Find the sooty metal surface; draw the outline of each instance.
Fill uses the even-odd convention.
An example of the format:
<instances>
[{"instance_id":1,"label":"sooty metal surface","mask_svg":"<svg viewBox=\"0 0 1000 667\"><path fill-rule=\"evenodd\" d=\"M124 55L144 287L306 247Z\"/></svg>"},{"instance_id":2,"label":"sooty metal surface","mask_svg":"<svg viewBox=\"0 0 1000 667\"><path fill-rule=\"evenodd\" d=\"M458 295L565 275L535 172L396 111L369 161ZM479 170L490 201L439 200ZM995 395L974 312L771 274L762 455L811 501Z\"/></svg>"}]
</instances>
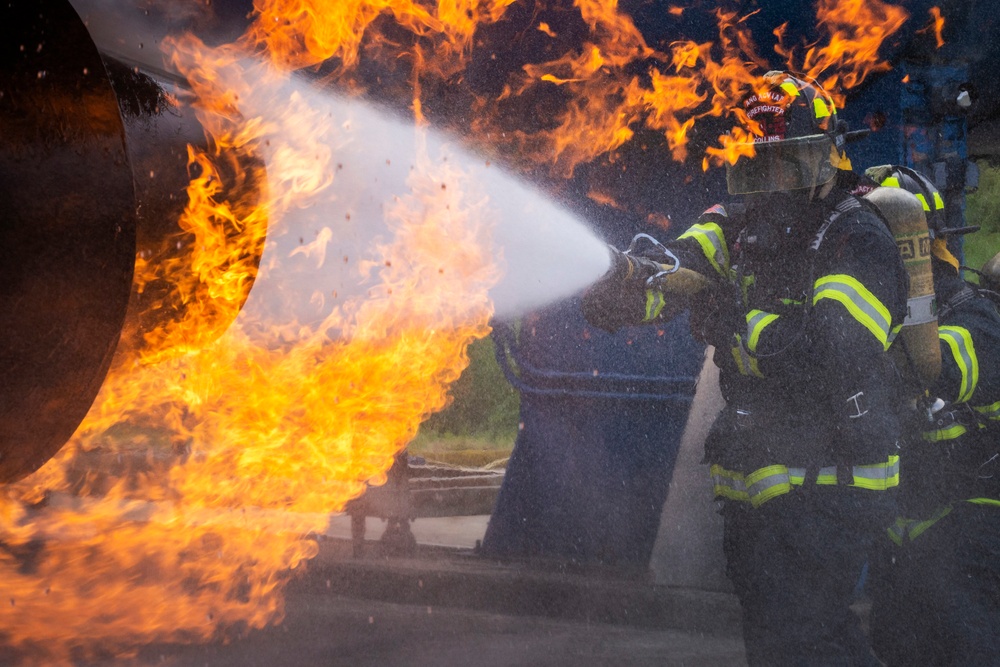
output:
<instances>
[{"instance_id":1,"label":"sooty metal surface","mask_svg":"<svg viewBox=\"0 0 1000 667\"><path fill-rule=\"evenodd\" d=\"M83 23L68 4L51 0L15 0L0 9L0 22L7 37L0 41L0 482L11 482L35 470L61 448L85 416L102 383L118 341L129 298L135 254L136 208L132 175L126 154L124 130L116 100L101 58Z\"/></svg>"}]
</instances>

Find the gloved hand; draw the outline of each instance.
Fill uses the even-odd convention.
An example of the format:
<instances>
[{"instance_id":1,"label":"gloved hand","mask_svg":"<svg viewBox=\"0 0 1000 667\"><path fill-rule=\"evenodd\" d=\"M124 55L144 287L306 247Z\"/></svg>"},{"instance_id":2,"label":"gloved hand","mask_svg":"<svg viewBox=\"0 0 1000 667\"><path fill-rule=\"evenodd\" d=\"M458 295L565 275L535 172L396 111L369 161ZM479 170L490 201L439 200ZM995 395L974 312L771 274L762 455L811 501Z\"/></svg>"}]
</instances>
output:
<instances>
[{"instance_id":1,"label":"gloved hand","mask_svg":"<svg viewBox=\"0 0 1000 667\"><path fill-rule=\"evenodd\" d=\"M582 301L582 312L588 322L598 328L613 333L623 326L640 323L645 313L645 293L647 280L664 269L661 265L649 259L628 255L609 245L611 265L607 273L584 293Z\"/></svg>"},{"instance_id":2,"label":"gloved hand","mask_svg":"<svg viewBox=\"0 0 1000 667\"><path fill-rule=\"evenodd\" d=\"M739 334L745 338L747 329L746 315L747 310L743 303L742 295L736 286L728 283L716 282L711 288L703 291L691 309L691 325L693 333L703 341L718 348L727 350L735 344L734 335Z\"/></svg>"}]
</instances>

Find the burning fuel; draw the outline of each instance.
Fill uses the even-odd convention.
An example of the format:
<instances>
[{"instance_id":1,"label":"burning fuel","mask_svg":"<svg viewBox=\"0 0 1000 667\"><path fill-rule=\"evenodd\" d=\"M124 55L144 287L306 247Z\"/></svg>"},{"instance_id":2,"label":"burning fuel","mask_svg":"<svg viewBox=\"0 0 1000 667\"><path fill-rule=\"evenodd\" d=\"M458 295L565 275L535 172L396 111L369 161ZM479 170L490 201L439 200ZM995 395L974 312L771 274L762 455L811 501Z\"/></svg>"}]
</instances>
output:
<instances>
[{"instance_id":1,"label":"burning fuel","mask_svg":"<svg viewBox=\"0 0 1000 667\"><path fill-rule=\"evenodd\" d=\"M511 0L456 7L404 3L258 2L252 27L238 42L210 48L191 34L174 34L162 43L171 69L183 75L193 94L175 101L194 109L209 136L207 150L189 149L188 203L177 225L191 255L178 262L139 256L134 289L144 295L165 281L176 289L175 314L163 327L139 332L142 343L120 354L91 411L68 447L33 476L6 490L0 522L6 548L0 558L8 605L0 605L0 619L8 644L55 661L107 652L126 655L149 641L196 641L281 621L284 583L318 550L309 534L324 530L328 515L384 476L395 454L413 438L423 418L447 405L449 386L468 365L468 343L489 333L493 315L514 315L576 293L606 270L605 246L581 222L498 165L545 165L560 176L619 149L642 127L662 133L673 160L735 160L732 134L702 155L689 155L689 134L702 119L727 117L740 89L754 83L753 64L764 63L738 15L718 11L719 43L673 42L665 52L652 47L615 2L579 1L575 10L588 30L584 45L522 69L496 98L477 98L471 136L461 139L428 126L425 90L453 83L469 64L478 29L504 21ZM906 17L892 4L820 2L818 24L830 32L826 43L782 48L781 55L824 81L850 87L881 66L872 54ZM411 115L405 119L360 100L355 71L361 61L391 62L405 56L411 67L406 87ZM544 129L507 129L504 111L513 99L556 91L563 102ZM84 465L97 456L134 458L135 451L149 452L142 466L115 479ZM248 181L261 184L259 202L229 197ZM377 31L390 23L410 37L391 41ZM535 33L557 41L555 24L540 22ZM324 67L325 79L296 75L297 70ZM858 23L877 19L878 30L860 30ZM639 62L647 63L645 79L634 74Z\"/></svg>"}]
</instances>

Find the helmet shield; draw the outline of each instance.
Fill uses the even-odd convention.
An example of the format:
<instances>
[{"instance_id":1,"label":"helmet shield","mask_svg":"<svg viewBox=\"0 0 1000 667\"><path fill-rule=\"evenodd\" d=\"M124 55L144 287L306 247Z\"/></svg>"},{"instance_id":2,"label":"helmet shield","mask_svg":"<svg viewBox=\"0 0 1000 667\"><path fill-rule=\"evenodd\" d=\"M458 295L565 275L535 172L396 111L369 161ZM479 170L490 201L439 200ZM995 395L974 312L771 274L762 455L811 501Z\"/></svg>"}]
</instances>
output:
<instances>
[{"instance_id":1,"label":"helmet shield","mask_svg":"<svg viewBox=\"0 0 1000 667\"><path fill-rule=\"evenodd\" d=\"M831 137L823 134L817 134L780 140L754 142L754 157L740 157L735 164L727 164L727 185L729 194L746 194L807 189L827 183L836 176L839 153Z\"/></svg>"}]
</instances>

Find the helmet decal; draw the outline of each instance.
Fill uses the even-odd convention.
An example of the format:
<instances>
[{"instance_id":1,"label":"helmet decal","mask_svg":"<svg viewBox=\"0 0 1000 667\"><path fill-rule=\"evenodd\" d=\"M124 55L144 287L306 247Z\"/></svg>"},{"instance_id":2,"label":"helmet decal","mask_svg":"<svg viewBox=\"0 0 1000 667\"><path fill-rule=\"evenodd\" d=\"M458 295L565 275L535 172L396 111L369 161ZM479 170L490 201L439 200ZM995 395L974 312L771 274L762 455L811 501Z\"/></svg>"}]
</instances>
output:
<instances>
[{"instance_id":1,"label":"helmet decal","mask_svg":"<svg viewBox=\"0 0 1000 667\"><path fill-rule=\"evenodd\" d=\"M769 92L761 94L754 93L743 100L743 106L748 118L760 127L761 135L755 135L755 142L765 142L782 140L786 138L787 126L785 117L787 101L787 95L783 93L781 89L775 89Z\"/></svg>"}]
</instances>

